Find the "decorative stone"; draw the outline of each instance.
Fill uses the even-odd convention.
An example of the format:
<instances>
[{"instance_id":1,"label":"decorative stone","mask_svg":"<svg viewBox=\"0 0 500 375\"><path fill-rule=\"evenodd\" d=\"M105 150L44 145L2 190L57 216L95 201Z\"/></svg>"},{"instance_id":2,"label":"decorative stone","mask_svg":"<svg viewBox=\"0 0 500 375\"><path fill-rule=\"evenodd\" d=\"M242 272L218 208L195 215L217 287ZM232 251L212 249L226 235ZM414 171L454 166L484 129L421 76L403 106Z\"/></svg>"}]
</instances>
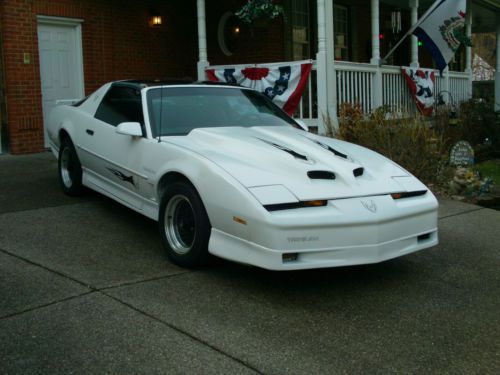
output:
<instances>
[{"instance_id":1,"label":"decorative stone","mask_svg":"<svg viewBox=\"0 0 500 375\"><path fill-rule=\"evenodd\" d=\"M458 184L454 181L451 181L449 185L450 193L453 195L457 195L461 193L464 190L462 186Z\"/></svg>"},{"instance_id":2,"label":"decorative stone","mask_svg":"<svg viewBox=\"0 0 500 375\"><path fill-rule=\"evenodd\" d=\"M467 181L464 179L457 176L456 175L453 179L453 182L461 186L465 186L467 185Z\"/></svg>"},{"instance_id":3,"label":"decorative stone","mask_svg":"<svg viewBox=\"0 0 500 375\"><path fill-rule=\"evenodd\" d=\"M474 164L474 151L471 145L466 141L458 141L453 147L450 154L450 164L454 166L469 166Z\"/></svg>"}]
</instances>

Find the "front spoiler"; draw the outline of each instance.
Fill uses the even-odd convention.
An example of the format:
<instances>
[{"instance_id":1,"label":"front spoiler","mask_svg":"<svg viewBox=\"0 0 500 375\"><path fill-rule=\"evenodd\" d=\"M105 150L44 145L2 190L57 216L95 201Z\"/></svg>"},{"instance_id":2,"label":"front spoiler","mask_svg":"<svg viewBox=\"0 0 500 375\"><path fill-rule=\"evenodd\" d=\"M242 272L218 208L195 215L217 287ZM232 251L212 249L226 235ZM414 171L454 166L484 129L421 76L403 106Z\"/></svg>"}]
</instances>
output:
<instances>
[{"instance_id":1,"label":"front spoiler","mask_svg":"<svg viewBox=\"0 0 500 375\"><path fill-rule=\"evenodd\" d=\"M375 245L334 248L328 250L298 251L289 252L269 249L216 230L212 230L210 253L217 256L237 262L251 265L270 270L278 271L336 267L377 263L412 253L438 244L437 229L429 233L428 239L419 242L418 236L409 237ZM283 261L283 255L291 253L297 254L297 261Z\"/></svg>"},{"instance_id":2,"label":"front spoiler","mask_svg":"<svg viewBox=\"0 0 500 375\"><path fill-rule=\"evenodd\" d=\"M315 209L311 208L276 215L264 222L248 223L253 226L251 240L243 239L213 228L209 244L209 252L217 256L237 262L248 264L271 270L293 270L334 267L376 263L412 253L438 244L437 215L437 201L430 192L425 196L406 199L402 202L393 202L390 196L372 197L380 209L376 213L360 216L360 213L367 210L361 204L362 198L355 198L336 202L332 201L329 207ZM283 254L293 254L292 260Z\"/></svg>"}]
</instances>

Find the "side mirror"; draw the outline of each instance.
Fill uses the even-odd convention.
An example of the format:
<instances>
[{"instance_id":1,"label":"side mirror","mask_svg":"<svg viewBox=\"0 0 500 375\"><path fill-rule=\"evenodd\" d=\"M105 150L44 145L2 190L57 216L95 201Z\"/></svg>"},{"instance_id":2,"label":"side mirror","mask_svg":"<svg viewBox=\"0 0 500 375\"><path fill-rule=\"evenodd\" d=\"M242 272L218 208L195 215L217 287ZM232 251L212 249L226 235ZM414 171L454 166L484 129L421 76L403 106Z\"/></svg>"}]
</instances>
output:
<instances>
[{"instance_id":1,"label":"side mirror","mask_svg":"<svg viewBox=\"0 0 500 375\"><path fill-rule=\"evenodd\" d=\"M298 119L294 119L297 124L305 131L308 132L309 130L309 128L302 120Z\"/></svg>"},{"instance_id":2,"label":"side mirror","mask_svg":"<svg viewBox=\"0 0 500 375\"><path fill-rule=\"evenodd\" d=\"M143 136L141 124L137 122L124 122L119 124L116 128L116 133L124 135L126 135L134 137L141 137Z\"/></svg>"}]
</instances>

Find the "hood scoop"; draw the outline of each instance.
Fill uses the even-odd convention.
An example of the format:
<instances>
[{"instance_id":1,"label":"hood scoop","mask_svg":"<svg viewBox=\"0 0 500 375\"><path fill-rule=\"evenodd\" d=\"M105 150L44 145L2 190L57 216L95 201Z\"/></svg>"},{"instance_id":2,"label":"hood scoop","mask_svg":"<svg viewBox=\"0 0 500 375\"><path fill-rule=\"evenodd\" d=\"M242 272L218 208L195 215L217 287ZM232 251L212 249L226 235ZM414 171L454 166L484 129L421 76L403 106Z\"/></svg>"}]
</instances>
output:
<instances>
[{"instance_id":1,"label":"hood scoop","mask_svg":"<svg viewBox=\"0 0 500 375\"><path fill-rule=\"evenodd\" d=\"M257 138L260 140L274 147L291 155L295 158L303 161L310 162L310 159L306 156L286 147L260 138Z\"/></svg>"},{"instance_id":2,"label":"hood scoop","mask_svg":"<svg viewBox=\"0 0 500 375\"><path fill-rule=\"evenodd\" d=\"M310 179L329 180L334 180L336 177L334 173L329 171L316 170L314 171L308 171L307 174Z\"/></svg>"},{"instance_id":3,"label":"hood scoop","mask_svg":"<svg viewBox=\"0 0 500 375\"><path fill-rule=\"evenodd\" d=\"M315 140L308 138L308 139L325 149L331 152L337 156L346 159L348 159L348 156L334 149L330 146Z\"/></svg>"},{"instance_id":4,"label":"hood scoop","mask_svg":"<svg viewBox=\"0 0 500 375\"><path fill-rule=\"evenodd\" d=\"M353 171L353 175L356 177L362 176L364 172L364 168L362 167L358 167L360 168L355 168Z\"/></svg>"}]
</instances>

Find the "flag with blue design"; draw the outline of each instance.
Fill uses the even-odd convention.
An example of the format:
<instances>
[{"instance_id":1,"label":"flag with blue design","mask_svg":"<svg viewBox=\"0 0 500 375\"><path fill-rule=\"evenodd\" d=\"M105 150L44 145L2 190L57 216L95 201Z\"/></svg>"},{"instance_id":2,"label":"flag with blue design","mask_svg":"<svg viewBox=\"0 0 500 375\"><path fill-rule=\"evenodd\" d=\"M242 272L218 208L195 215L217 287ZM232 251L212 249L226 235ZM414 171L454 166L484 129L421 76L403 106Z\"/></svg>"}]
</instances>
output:
<instances>
[{"instance_id":1,"label":"flag with blue design","mask_svg":"<svg viewBox=\"0 0 500 375\"><path fill-rule=\"evenodd\" d=\"M298 106L312 67L312 63L309 59L305 61L299 61L283 63L257 64L250 66L218 67L211 67L205 70L209 81L216 81L252 88L265 94L277 105L290 115L294 114Z\"/></svg>"},{"instance_id":2,"label":"flag with blue design","mask_svg":"<svg viewBox=\"0 0 500 375\"><path fill-rule=\"evenodd\" d=\"M416 27L413 32L419 39L432 55L440 72L444 70L460 46L462 42L468 43L465 34L465 22L466 0L437 0L431 7L432 10L418 22Z\"/></svg>"}]
</instances>

